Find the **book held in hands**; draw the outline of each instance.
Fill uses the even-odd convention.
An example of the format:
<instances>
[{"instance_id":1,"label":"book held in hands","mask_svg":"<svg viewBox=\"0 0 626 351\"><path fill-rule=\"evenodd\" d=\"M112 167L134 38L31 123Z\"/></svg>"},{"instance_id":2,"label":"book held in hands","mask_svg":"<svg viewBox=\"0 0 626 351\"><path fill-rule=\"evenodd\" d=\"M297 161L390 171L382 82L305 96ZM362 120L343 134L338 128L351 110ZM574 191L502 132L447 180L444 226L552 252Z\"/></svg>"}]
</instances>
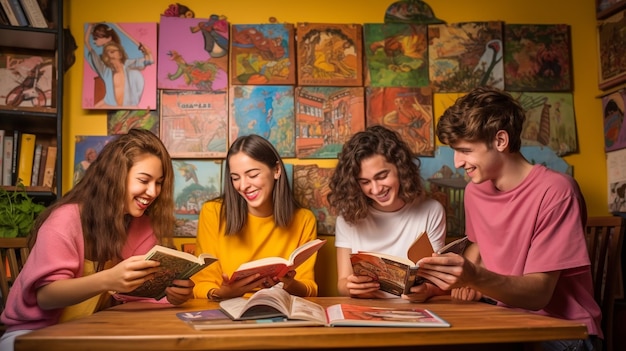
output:
<instances>
[{"instance_id":1,"label":"book held in hands","mask_svg":"<svg viewBox=\"0 0 626 351\"><path fill-rule=\"evenodd\" d=\"M288 272L297 268L314 254L326 243L326 239L315 239L302 245L293 251L288 259L280 257L269 257L245 263L239 266L237 270L232 275L228 281L233 282L258 273L260 274L259 280L266 277L272 279L275 277L282 278Z\"/></svg>"},{"instance_id":2,"label":"book held in hands","mask_svg":"<svg viewBox=\"0 0 626 351\"><path fill-rule=\"evenodd\" d=\"M188 253L158 245L155 245L145 256L145 260L150 260L157 261L161 263L158 271L153 279L147 281L139 287L131 292L122 294L122 295L153 298L159 300L165 296L165 289L172 285L173 280L183 280L187 279L217 260L217 258L207 253L202 254L197 257Z\"/></svg>"},{"instance_id":3,"label":"book held in hands","mask_svg":"<svg viewBox=\"0 0 626 351\"><path fill-rule=\"evenodd\" d=\"M407 251L407 258L372 252L359 252L351 255L351 262L354 274L369 276L380 283L380 290L384 291L397 296L410 293L410 288L416 285L422 284L425 280L417 276L418 267L417 262L422 258L430 256L434 251L427 234L424 231L415 241ZM461 254L467 245L468 240L464 237L441 248L438 253L454 252Z\"/></svg>"},{"instance_id":4,"label":"book held in hands","mask_svg":"<svg viewBox=\"0 0 626 351\"><path fill-rule=\"evenodd\" d=\"M275 323L279 326L288 327L290 321L301 321L301 323L290 326L300 326L309 321L306 325L339 327L340 326L431 327L447 327L451 325L431 311L426 309L402 307L396 308L366 306L347 304L335 304L326 308L304 298L292 295L283 289L281 282L273 287L259 290L248 299L241 297L231 299L220 302L220 309L234 321L267 320L284 318L285 324Z\"/></svg>"}]
</instances>

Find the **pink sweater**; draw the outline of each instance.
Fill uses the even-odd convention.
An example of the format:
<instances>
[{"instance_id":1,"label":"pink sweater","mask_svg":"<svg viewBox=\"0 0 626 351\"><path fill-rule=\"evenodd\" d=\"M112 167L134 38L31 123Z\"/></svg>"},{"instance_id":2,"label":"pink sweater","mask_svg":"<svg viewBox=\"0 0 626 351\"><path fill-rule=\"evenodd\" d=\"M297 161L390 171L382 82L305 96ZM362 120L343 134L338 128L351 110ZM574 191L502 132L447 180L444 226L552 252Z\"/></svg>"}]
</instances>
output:
<instances>
[{"instance_id":1,"label":"pink sweater","mask_svg":"<svg viewBox=\"0 0 626 351\"><path fill-rule=\"evenodd\" d=\"M84 264L84 249L83 236L78 205L74 204L67 204L54 211L39 230L37 241L30 254L26 263L10 291L6 307L0 318L7 327L7 331L22 330L33 330L56 324L64 309L44 310L37 305L36 294L37 289L54 281L64 279L70 279L82 276ZM123 259L135 255L144 254L157 243L148 216L138 218L133 218L128 231L128 238L122 252Z\"/></svg>"}]
</instances>

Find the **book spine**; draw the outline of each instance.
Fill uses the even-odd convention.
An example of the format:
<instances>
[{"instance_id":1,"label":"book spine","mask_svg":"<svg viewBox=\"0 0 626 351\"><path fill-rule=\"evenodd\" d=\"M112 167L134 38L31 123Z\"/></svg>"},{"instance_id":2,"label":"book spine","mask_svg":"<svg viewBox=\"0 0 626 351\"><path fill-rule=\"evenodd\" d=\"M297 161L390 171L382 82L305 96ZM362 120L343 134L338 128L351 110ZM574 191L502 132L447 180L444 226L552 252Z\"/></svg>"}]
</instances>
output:
<instances>
[{"instance_id":1,"label":"book spine","mask_svg":"<svg viewBox=\"0 0 626 351\"><path fill-rule=\"evenodd\" d=\"M44 171L44 176L42 185L45 187L51 188L53 187L55 170L56 166L57 148L56 146L49 146L48 148L46 161Z\"/></svg>"},{"instance_id":2,"label":"book spine","mask_svg":"<svg viewBox=\"0 0 626 351\"><path fill-rule=\"evenodd\" d=\"M5 130L0 130L0 169L3 169L4 149L4 138L6 133ZM0 176L0 185L4 185L3 178L3 176ZM0 174L3 174L1 171Z\"/></svg>"},{"instance_id":3,"label":"book spine","mask_svg":"<svg viewBox=\"0 0 626 351\"><path fill-rule=\"evenodd\" d=\"M5 25L11 25L11 24L8 17L7 16L1 5L0 6L0 24Z\"/></svg>"},{"instance_id":4,"label":"book spine","mask_svg":"<svg viewBox=\"0 0 626 351\"><path fill-rule=\"evenodd\" d=\"M4 141L3 153L4 155L3 159L2 172L2 184L7 186L12 185L12 170L13 148L13 136L5 136Z\"/></svg>"},{"instance_id":5,"label":"book spine","mask_svg":"<svg viewBox=\"0 0 626 351\"><path fill-rule=\"evenodd\" d=\"M18 173L19 148L20 146L21 132L14 130L13 135L13 148L11 166L11 181L10 185L17 185Z\"/></svg>"},{"instance_id":6,"label":"book spine","mask_svg":"<svg viewBox=\"0 0 626 351\"><path fill-rule=\"evenodd\" d=\"M37 143L35 147L33 160L32 167L31 186L35 186L37 185L39 180L40 166L42 153L43 145L39 143Z\"/></svg>"},{"instance_id":7,"label":"book spine","mask_svg":"<svg viewBox=\"0 0 626 351\"><path fill-rule=\"evenodd\" d=\"M0 3L6 15L9 20L10 25L16 26L20 25L18 20L9 3L9 0L0 0Z\"/></svg>"},{"instance_id":8,"label":"book spine","mask_svg":"<svg viewBox=\"0 0 626 351\"><path fill-rule=\"evenodd\" d=\"M22 26L28 26L29 24L28 20L19 2L19 0L8 0L11 8L17 19L19 24L17 25Z\"/></svg>"},{"instance_id":9,"label":"book spine","mask_svg":"<svg viewBox=\"0 0 626 351\"><path fill-rule=\"evenodd\" d=\"M47 22L39 5L36 0L20 0L23 9L31 25L31 26L39 28L48 28Z\"/></svg>"},{"instance_id":10,"label":"book spine","mask_svg":"<svg viewBox=\"0 0 626 351\"><path fill-rule=\"evenodd\" d=\"M22 133L21 140L19 159L18 168L18 177L21 182L24 186L30 186L31 184L33 168L33 161L35 149L35 145L36 137L34 134L26 133Z\"/></svg>"},{"instance_id":11,"label":"book spine","mask_svg":"<svg viewBox=\"0 0 626 351\"><path fill-rule=\"evenodd\" d=\"M47 158L48 148L47 146L43 146L41 152L40 162L39 167L39 175L37 184L32 185L43 186L43 182L45 167L46 162Z\"/></svg>"}]
</instances>

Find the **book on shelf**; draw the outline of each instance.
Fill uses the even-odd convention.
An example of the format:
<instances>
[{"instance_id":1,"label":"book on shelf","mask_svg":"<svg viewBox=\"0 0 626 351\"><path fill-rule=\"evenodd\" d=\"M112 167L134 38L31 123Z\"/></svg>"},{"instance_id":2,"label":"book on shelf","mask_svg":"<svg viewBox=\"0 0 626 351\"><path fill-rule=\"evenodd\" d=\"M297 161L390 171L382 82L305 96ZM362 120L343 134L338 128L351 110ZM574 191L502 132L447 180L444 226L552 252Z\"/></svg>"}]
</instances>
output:
<instances>
[{"instance_id":1,"label":"book on shelf","mask_svg":"<svg viewBox=\"0 0 626 351\"><path fill-rule=\"evenodd\" d=\"M3 164L4 156L4 139L6 132L5 130L0 129L0 169L5 169L3 168L4 162ZM4 185L3 174L1 170L0 173L0 185Z\"/></svg>"},{"instance_id":2,"label":"book on shelf","mask_svg":"<svg viewBox=\"0 0 626 351\"><path fill-rule=\"evenodd\" d=\"M48 150L48 146L43 146L42 144L40 159L38 169L39 169L39 173L37 179L37 183L33 183L33 186L43 186L43 183L44 173Z\"/></svg>"},{"instance_id":3,"label":"book on shelf","mask_svg":"<svg viewBox=\"0 0 626 351\"><path fill-rule=\"evenodd\" d=\"M428 309L400 307L396 308L366 306L347 304L335 304L325 308L318 304L301 297L292 295L283 289L281 282L273 287L259 290L249 298L240 297L221 301L219 305L221 310L234 321L256 320L261 319L267 320L282 318L286 321L292 320L307 321L313 325L337 327L342 326L410 327L448 327L451 325Z\"/></svg>"},{"instance_id":4,"label":"book on shelf","mask_svg":"<svg viewBox=\"0 0 626 351\"><path fill-rule=\"evenodd\" d=\"M3 145L3 153L2 176L2 185L8 186L12 185L12 170L13 148L13 135L5 135Z\"/></svg>"},{"instance_id":5,"label":"book on shelf","mask_svg":"<svg viewBox=\"0 0 626 351\"><path fill-rule=\"evenodd\" d=\"M42 186L50 188L53 188L56 166L57 150L57 146L48 146L47 150L47 154L44 168L43 169L43 173Z\"/></svg>"},{"instance_id":6,"label":"book on shelf","mask_svg":"<svg viewBox=\"0 0 626 351\"><path fill-rule=\"evenodd\" d=\"M43 148L43 144L39 143L36 143L34 151L34 155L32 165L32 171L31 180L30 182L31 186L37 186L39 181L40 167L42 152Z\"/></svg>"},{"instance_id":7,"label":"book on shelf","mask_svg":"<svg viewBox=\"0 0 626 351\"><path fill-rule=\"evenodd\" d=\"M10 4L9 0L0 0L0 4L9 21L9 24L13 26L21 26L16 14L14 12Z\"/></svg>"},{"instance_id":8,"label":"book on shelf","mask_svg":"<svg viewBox=\"0 0 626 351\"><path fill-rule=\"evenodd\" d=\"M23 10L29 22L32 27L41 28L48 28L48 24L44 16L41 8L39 5L37 0L19 0Z\"/></svg>"},{"instance_id":9,"label":"book on shelf","mask_svg":"<svg viewBox=\"0 0 626 351\"><path fill-rule=\"evenodd\" d=\"M418 267L417 263L421 258L430 256L434 251L427 234L424 232L417 238L407 251L407 258L379 253L362 251L357 253L352 254L350 258L354 274L369 276L380 283L380 290L384 291L397 296L410 293L410 288L416 285L422 284L425 280L417 276ZM466 237L462 238L443 247L438 253L454 252L461 253L463 251L451 251L464 249L467 243Z\"/></svg>"},{"instance_id":10,"label":"book on shelf","mask_svg":"<svg viewBox=\"0 0 626 351\"><path fill-rule=\"evenodd\" d=\"M241 264L235 272L231 276L229 281L233 282L258 273L260 274L259 279L266 278L282 278L288 272L295 269L316 253L327 241L324 239L315 239L306 243L295 249L287 259L280 257L268 257Z\"/></svg>"},{"instance_id":11,"label":"book on shelf","mask_svg":"<svg viewBox=\"0 0 626 351\"><path fill-rule=\"evenodd\" d=\"M21 133L21 138L19 150L18 167L18 177L19 181L25 186L30 186L32 178L33 164L36 140L36 135L28 133Z\"/></svg>"},{"instance_id":12,"label":"book on shelf","mask_svg":"<svg viewBox=\"0 0 626 351\"><path fill-rule=\"evenodd\" d=\"M20 4L19 0L0 0L0 1L3 5L3 7L6 11L6 7L4 5L5 1L8 5L8 6L17 20L18 26L28 26L29 24L28 20Z\"/></svg>"},{"instance_id":13,"label":"book on shelf","mask_svg":"<svg viewBox=\"0 0 626 351\"><path fill-rule=\"evenodd\" d=\"M202 254L197 257L188 253L158 245L155 245L145 256L145 260L153 260L161 263L153 279L147 281L139 287L131 292L122 294L122 295L153 298L158 300L164 297L166 288L172 285L173 280L182 279L187 279L217 260L217 258L207 253Z\"/></svg>"},{"instance_id":14,"label":"book on shelf","mask_svg":"<svg viewBox=\"0 0 626 351\"><path fill-rule=\"evenodd\" d=\"M1 5L0 6L0 24L5 25L11 25L11 23L8 18Z\"/></svg>"},{"instance_id":15,"label":"book on shelf","mask_svg":"<svg viewBox=\"0 0 626 351\"><path fill-rule=\"evenodd\" d=\"M11 180L10 185L16 185L18 178L18 164L20 148L21 138L21 132L17 130L13 130L13 139L11 165Z\"/></svg>"}]
</instances>

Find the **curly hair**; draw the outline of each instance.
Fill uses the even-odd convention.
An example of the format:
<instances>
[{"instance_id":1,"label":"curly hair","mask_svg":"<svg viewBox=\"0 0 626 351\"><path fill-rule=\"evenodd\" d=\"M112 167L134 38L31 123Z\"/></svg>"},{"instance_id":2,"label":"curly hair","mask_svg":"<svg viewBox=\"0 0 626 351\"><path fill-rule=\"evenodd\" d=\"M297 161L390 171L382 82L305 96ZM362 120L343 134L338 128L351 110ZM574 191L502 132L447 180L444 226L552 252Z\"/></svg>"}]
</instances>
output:
<instances>
[{"instance_id":1,"label":"curly hair","mask_svg":"<svg viewBox=\"0 0 626 351\"><path fill-rule=\"evenodd\" d=\"M170 156L160 139L151 132L143 129L131 129L127 134L121 135L106 144L96 159L87 170L83 178L63 197L47 208L38 216L32 231L31 247L34 243L39 229L55 209L66 204L79 204L80 215L85 245L85 258L97 262L98 269L102 269L106 260L121 259L121 252L127 238L127 225L131 219L130 215L124 213L127 179L128 173L138 158L145 155L154 155L160 159L163 172L163 181L160 194L145 212L150 218L153 229L159 243L168 246L172 245L172 235L175 223L173 193L174 173Z\"/></svg>"},{"instance_id":2,"label":"curly hair","mask_svg":"<svg viewBox=\"0 0 626 351\"><path fill-rule=\"evenodd\" d=\"M494 88L486 87L479 87L456 100L453 106L449 107L440 118L437 125L437 134L440 141L444 144L451 145L461 140L472 142L485 142L489 148L498 131L503 130L509 134L509 151L513 153L521 151L521 134L525 117L524 109L510 94Z\"/></svg>"},{"instance_id":3,"label":"curly hair","mask_svg":"<svg viewBox=\"0 0 626 351\"><path fill-rule=\"evenodd\" d=\"M258 135L252 134L237 138L230 147L225 160L225 174L228 178L230 174L230 161L231 157L241 152L272 169L278 166L282 170L279 179L275 182L272 195L274 221L280 227L286 227L290 225L296 209L300 208L290 187L285 166L278 152L268 140ZM222 202L220 217L225 226L227 235L234 235L240 232L246 224L248 213L248 206L246 201L234 187L229 177L224 183L224 190L220 198Z\"/></svg>"},{"instance_id":4,"label":"curly hair","mask_svg":"<svg viewBox=\"0 0 626 351\"><path fill-rule=\"evenodd\" d=\"M345 143L339 156L338 163L330 181L330 192L327 197L330 204L349 223L353 224L367 216L369 207L372 201L364 194L358 181L361 170L362 161L376 155L383 155L388 163L392 163L397 169L400 185L399 197L407 203L411 203L423 197L425 193L420 175L419 164L419 159L415 157L409 146L405 143L397 133L382 126L370 126L365 131L357 132Z\"/></svg>"}]
</instances>

